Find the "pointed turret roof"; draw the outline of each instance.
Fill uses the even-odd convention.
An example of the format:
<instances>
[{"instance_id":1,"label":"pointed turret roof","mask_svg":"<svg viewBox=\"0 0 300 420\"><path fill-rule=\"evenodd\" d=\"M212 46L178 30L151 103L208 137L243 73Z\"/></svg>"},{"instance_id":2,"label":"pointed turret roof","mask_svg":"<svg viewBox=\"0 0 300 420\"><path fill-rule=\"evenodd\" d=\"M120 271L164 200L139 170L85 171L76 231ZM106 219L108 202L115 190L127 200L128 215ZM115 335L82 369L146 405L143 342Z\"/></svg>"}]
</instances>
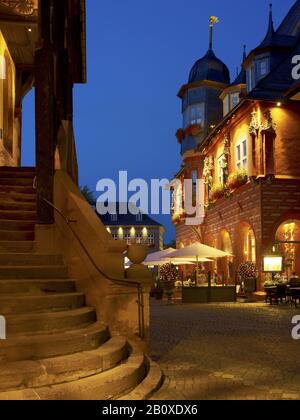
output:
<instances>
[{"instance_id":1,"label":"pointed turret roof","mask_svg":"<svg viewBox=\"0 0 300 420\"><path fill-rule=\"evenodd\" d=\"M212 49L209 49L205 55L195 63L191 70L189 77L189 83L207 80L226 84L230 84L230 75L228 67L219 59L216 56Z\"/></svg>"},{"instance_id":2,"label":"pointed turret roof","mask_svg":"<svg viewBox=\"0 0 300 420\"><path fill-rule=\"evenodd\" d=\"M273 14L273 8L272 4L270 4L269 19L269 21L267 33L264 39L260 45L259 47L262 48L267 47L273 44L274 40L275 30L274 31Z\"/></svg>"}]
</instances>

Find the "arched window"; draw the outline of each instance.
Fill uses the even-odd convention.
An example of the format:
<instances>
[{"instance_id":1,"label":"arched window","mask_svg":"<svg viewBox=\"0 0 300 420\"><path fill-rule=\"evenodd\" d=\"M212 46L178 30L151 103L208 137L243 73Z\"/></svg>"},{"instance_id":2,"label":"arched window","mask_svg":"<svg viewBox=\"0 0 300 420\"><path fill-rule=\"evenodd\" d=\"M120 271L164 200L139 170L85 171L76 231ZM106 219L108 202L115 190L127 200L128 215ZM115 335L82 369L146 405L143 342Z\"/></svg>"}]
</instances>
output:
<instances>
[{"instance_id":1,"label":"arched window","mask_svg":"<svg viewBox=\"0 0 300 420\"><path fill-rule=\"evenodd\" d=\"M284 261L286 272L289 277L295 270L299 276L300 274L300 220L288 220L281 224L277 231L275 240L279 242L279 253L284 256Z\"/></svg>"},{"instance_id":2,"label":"arched window","mask_svg":"<svg viewBox=\"0 0 300 420\"><path fill-rule=\"evenodd\" d=\"M0 80L5 80L6 78L6 66L5 57L2 55L0 55Z\"/></svg>"}]
</instances>

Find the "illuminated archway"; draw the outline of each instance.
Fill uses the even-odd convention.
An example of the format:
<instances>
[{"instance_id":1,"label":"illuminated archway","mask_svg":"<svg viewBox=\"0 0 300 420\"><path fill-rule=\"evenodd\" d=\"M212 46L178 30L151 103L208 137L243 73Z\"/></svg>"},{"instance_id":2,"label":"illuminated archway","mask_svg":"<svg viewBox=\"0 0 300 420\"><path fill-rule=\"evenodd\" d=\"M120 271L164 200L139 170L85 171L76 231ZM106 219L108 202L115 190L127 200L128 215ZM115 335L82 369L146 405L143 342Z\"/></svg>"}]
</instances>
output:
<instances>
[{"instance_id":1,"label":"illuminated archway","mask_svg":"<svg viewBox=\"0 0 300 420\"><path fill-rule=\"evenodd\" d=\"M276 234L275 239L278 243L277 247L273 251L278 252L284 256L284 261L286 272L289 277L295 270L299 276L300 274L300 220L291 219L286 221L281 224L277 230Z\"/></svg>"},{"instance_id":2,"label":"illuminated archway","mask_svg":"<svg viewBox=\"0 0 300 420\"><path fill-rule=\"evenodd\" d=\"M232 257L225 257L227 258L222 258L218 260L218 273L219 277L221 276L222 281L224 280L226 284L234 282L233 260ZM220 233L218 244L218 248L223 251L228 253L233 254L233 250L231 238L230 234L226 229L222 229Z\"/></svg>"}]
</instances>

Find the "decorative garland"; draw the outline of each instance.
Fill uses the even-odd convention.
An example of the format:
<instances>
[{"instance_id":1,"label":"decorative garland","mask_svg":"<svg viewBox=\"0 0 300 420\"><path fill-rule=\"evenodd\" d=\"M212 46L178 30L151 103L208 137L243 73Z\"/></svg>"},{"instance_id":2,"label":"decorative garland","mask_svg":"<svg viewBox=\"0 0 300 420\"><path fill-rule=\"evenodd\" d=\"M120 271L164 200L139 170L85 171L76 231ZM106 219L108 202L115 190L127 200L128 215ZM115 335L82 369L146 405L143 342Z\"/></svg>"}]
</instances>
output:
<instances>
[{"instance_id":1,"label":"decorative garland","mask_svg":"<svg viewBox=\"0 0 300 420\"><path fill-rule=\"evenodd\" d=\"M160 280L163 282L174 282L177 280L178 274L177 268L173 264L167 263L160 267Z\"/></svg>"},{"instance_id":2,"label":"decorative garland","mask_svg":"<svg viewBox=\"0 0 300 420\"><path fill-rule=\"evenodd\" d=\"M238 276L239 274L240 278L244 280L244 279L257 278L258 271L257 268L256 264L252 262L248 262L240 264L238 271Z\"/></svg>"}]
</instances>

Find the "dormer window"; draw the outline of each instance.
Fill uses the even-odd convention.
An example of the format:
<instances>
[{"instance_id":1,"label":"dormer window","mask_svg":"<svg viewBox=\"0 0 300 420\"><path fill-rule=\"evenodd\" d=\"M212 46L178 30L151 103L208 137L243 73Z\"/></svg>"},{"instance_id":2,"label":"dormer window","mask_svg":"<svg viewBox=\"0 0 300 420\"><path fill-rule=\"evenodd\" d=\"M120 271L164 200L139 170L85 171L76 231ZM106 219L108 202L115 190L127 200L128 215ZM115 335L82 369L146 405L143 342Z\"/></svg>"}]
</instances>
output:
<instances>
[{"instance_id":1,"label":"dormer window","mask_svg":"<svg viewBox=\"0 0 300 420\"><path fill-rule=\"evenodd\" d=\"M136 216L137 223L138 222L142 222L143 220L143 215L140 211Z\"/></svg>"},{"instance_id":2,"label":"dormer window","mask_svg":"<svg viewBox=\"0 0 300 420\"><path fill-rule=\"evenodd\" d=\"M113 222L117 222L118 220L118 215L116 214L111 214L111 221Z\"/></svg>"},{"instance_id":3,"label":"dormer window","mask_svg":"<svg viewBox=\"0 0 300 420\"><path fill-rule=\"evenodd\" d=\"M247 82L248 92L252 91L254 89L255 85L255 67L253 63L247 70Z\"/></svg>"},{"instance_id":4,"label":"dormer window","mask_svg":"<svg viewBox=\"0 0 300 420\"><path fill-rule=\"evenodd\" d=\"M257 61L257 79L258 81L266 76L269 72L269 60L268 58L264 58Z\"/></svg>"}]
</instances>

